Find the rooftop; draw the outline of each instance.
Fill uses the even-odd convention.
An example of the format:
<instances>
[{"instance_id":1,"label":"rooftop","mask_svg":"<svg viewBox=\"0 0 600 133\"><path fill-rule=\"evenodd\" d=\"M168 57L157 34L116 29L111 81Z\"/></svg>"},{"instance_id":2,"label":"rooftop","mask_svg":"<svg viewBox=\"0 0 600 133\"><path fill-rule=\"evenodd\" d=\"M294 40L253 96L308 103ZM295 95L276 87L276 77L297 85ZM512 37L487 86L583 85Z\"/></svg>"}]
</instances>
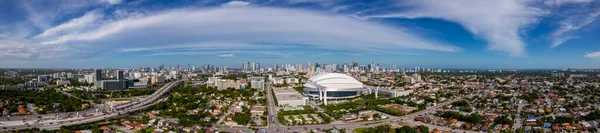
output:
<instances>
[{"instance_id":1,"label":"rooftop","mask_svg":"<svg viewBox=\"0 0 600 133\"><path fill-rule=\"evenodd\" d=\"M295 90L291 88L283 87L279 87L281 88L274 88L275 95L278 101L295 100L304 100L306 97L302 95L298 92Z\"/></svg>"}]
</instances>

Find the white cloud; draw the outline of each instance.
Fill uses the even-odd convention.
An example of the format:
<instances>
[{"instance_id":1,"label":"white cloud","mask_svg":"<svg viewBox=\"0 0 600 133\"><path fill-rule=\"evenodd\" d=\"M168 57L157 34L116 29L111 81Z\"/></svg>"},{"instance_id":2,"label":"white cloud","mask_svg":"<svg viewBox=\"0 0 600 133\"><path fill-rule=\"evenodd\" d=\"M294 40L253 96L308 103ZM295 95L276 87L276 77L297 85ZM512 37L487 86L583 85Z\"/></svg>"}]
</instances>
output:
<instances>
[{"instance_id":1,"label":"white cloud","mask_svg":"<svg viewBox=\"0 0 600 133\"><path fill-rule=\"evenodd\" d=\"M208 43L184 44L176 45L169 45L150 47L143 47L125 48L121 48L116 51L119 52L133 52L154 51L175 50L181 49L190 50L216 50L225 48L228 49L234 49L247 48L260 49L277 48L273 46L272 47L250 44L237 43L215 42L210 42Z\"/></svg>"},{"instance_id":2,"label":"white cloud","mask_svg":"<svg viewBox=\"0 0 600 133\"><path fill-rule=\"evenodd\" d=\"M588 53L584 55L584 57L592 59L600 59L600 52L590 52L592 53Z\"/></svg>"},{"instance_id":3,"label":"white cloud","mask_svg":"<svg viewBox=\"0 0 600 133\"><path fill-rule=\"evenodd\" d=\"M288 0L286 1L290 4L299 4L308 3L317 4L322 7L329 7L334 5L339 1L337 0Z\"/></svg>"},{"instance_id":4,"label":"white cloud","mask_svg":"<svg viewBox=\"0 0 600 133\"><path fill-rule=\"evenodd\" d=\"M289 57L293 55L289 53L280 53L268 51L254 50L226 50L224 51L176 51L162 52L158 51L154 53L146 55L144 56L163 56L184 55L188 56L201 55L216 55L219 57L235 57L235 55L244 55L244 57L252 56L255 57L276 57L274 58L283 57Z\"/></svg>"},{"instance_id":5,"label":"white cloud","mask_svg":"<svg viewBox=\"0 0 600 133\"><path fill-rule=\"evenodd\" d=\"M97 21L102 17L102 13L101 15L98 11L92 11L87 13L83 16L78 18L73 19L69 21L59 25L46 30L40 34L35 37L36 38L41 38L52 37L56 35L62 34L66 34L70 33L84 30L92 27L93 25L98 23Z\"/></svg>"},{"instance_id":6,"label":"white cloud","mask_svg":"<svg viewBox=\"0 0 600 133\"><path fill-rule=\"evenodd\" d=\"M221 55L217 55L220 57L234 57L234 54L219 54Z\"/></svg>"},{"instance_id":7,"label":"white cloud","mask_svg":"<svg viewBox=\"0 0 600 133\"><path fill-rule=\"evenodd\" d=\"M122 0L101 0L105 2L113 5L122 3Z\"/></svg>"},{"instance_id":8,"label":"white cloud","mask_svg":"<svg viewBox=\"0 0 600 133\"><path fill-rule=\"evenodd\" d=\"M0 57L9 57L26 58L47 59L51 59L65 57L71 54L78 53L79 51L65 45L38 45L35 41L27 40L0 40ZM68 53L64 51L70 51Z\"/></svg>"},{"instance_id":9,"label":"white cloud","mask_svg":"<svg viewBox=\"0 0 600 133\"><path fill-rule=\"evenodd\" d=\"M220 6L227 7L242 7L247 6L251 4L250 2L240 1L230 1L230 2L223 4Z\"/></svg>"},{"instance_id":10,"label":"white cloud","mask_svg":"<svg viewBox=\"0 0 600 133\"><path fill-rule=\"evenodd\" d=\"M189 48L193 48L197 50L204 50L211 49L215 50L256 49L270 49L267 47L294 46L298 45L329 49L349 50L363 52L392 52L402 49L453 52L462 50L454 46L434 41L415 35L408 31L389 27L378 23L368 22L344 16L325 14L303 10L260 7L241 7L239 8L217 8L197 10L174 10L143 16L139 16L117 20L107 23L96 23L97 26L87 29L79 29L75 28L64 32L56 32L57 38L44 38L40 44L47 45L68 44L68 46L85 44L86 48L98 51L133 52L157 52L168 54L187 52L187 54L196 54L191 51L180 51ZM60 25L52 29L61 29ZM74 20L63 25L70 25Z\"/></svg>"},{"instance_id":11,"label":"white cloud","mask_svg":"<svg viewBox=\"0 0 600 133\"><path fill-rule=\"evenodd\" d=\"M410 19L417 18L437 18L458 23L475 35L481 37L489 42L488 48L494 50L507 52L511 55L516 56L520 56L525 54L526 43L521 40L521 29L530 25L538 22L539 17L548 13L535 8L531 7L521 0L456 0L450 1L428 0L411 0L397 3L399 7L407 8L407 10L396 13L367 16L363 18L406 18Z\"/></svg>"},{"instance_id":12,"label":"white cloud","mask_svg":"<svg viewBox=\"0 0 600 133\"><path fill-rule=\"evenodd\" d=\"M551 6L560 6L566 4L573 4L588 3L594 1L592 0L545 0L544 3L545 4Z\"/></svg>"},{"instance_id":13,"label":"white cloud","mask_svg":"<svg viewBox=\"0 0 600 133\"><path fill-rule=\"evenodd\" d=\"M571 32L576 31L582 28L596 20L600 14L600 10L595 8L593 9L577 9L576 13L571 13L567 14L565 18L563 18L563 20L559 22L559 26L557 30L556 30L551 34L552 38L551 48L554 48L569 40L574 39L579 37L568 34ZM580 12L583 10L585 12Z\"/></svg>"},{"instance_id":14,"label":"white cloud","mask_svg":"<svg viewBox=\"0 0 600 133\"><path fill-rule=\"evenodd\" d=\"M25 14L20 14L25 16L26 21L18 23L28 23L32 24L35 28L43 30L52 27L52 24L56 22L56 19L60 19L62 17L79 13L84 9L96 5L100 3L97 1L90 1L86 0L76 1L70 1L58 0L53 2L41 1L18 1L18 9L22 10Z\"/></svg>"}]
</instances>

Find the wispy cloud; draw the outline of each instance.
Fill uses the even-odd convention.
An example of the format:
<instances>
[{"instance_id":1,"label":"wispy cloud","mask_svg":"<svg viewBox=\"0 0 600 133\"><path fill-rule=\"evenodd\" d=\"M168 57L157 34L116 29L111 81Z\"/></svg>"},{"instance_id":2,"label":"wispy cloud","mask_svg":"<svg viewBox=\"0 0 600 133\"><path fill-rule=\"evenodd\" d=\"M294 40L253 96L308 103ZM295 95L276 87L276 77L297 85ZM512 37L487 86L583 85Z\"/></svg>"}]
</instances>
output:
<instances>
[{"instance_id":1,"label":"wispy cloud","mask_svg":"<svg viewBox=\"0 0 600 133\"><path fill-rule=\"evenodd\" d=\"M113 5L122 3L122 0L101 0L103 1L110 4L114 4Z\"/></svg>"},{"instance_id":2,"label":"wispy cloud","mask_svg":"<svg viewBox=\"0 0 600 133\"><path fill-rule=\"evenodd\" d=\"M396 13L382 14L366 16L362 18L404 18L408 19L421 18L437 18L458 23L475 35L483 38L489 42L488 48L494 50L503 51L515 56L520 56L526 53L525 49L526 45L523 41L520 33L522 28L538 23L540 17L546 14L546 12L534 7L528 6L526 1L516 0L459 0L449 1L427 0L409 0L407 1L398 2L398 8L406 8L407 10L400 11Z\"/></svg>"},{"instance_id":3,"label":"wispy cloud","mask_svg":"<svg viewBox=\"0 0 600 133\"><path fill-rule=\"evenodd\" d=\"M220 6L227 7L239 7L248 6L252 3L248 2L242 1L230 1L230 2L223 4Z\"/></svg>"},{"instance_id":4,"label":"wispy cloud","mask_svg":"<svg viewBox=\"0 0 600 133\"><path fill-rule=\"evenodd\" d=\"M584 57L592 59L600 59L600 52L590 52L592 53L588 53L584 55Z\"/></svg>"},{"instance_id":5,"label":"wispy cloud","mask_svg":"<svg viewBox=\"0 0 600 133\"><path fill-rule=\"evenodd\" d=\"M559 6L567 4L573 4L588 3L593 1L595 0L545 0L543 3L550 6Z\"/></svg>"},{"instance_id":6,"label":"wispy cloud","mask_svg":"<svg viewBox=\"0 0 600 133\"><path fill-rule=\"evenodd\" d=\"M116 51L119 52L133 52L154 51L159 51L180 50L209 50L230 49L261 49L280 48L276 46L267 46L251 44L238 43L218 42L205 42L205 43L183 44L174 45L162 44L155 44L158 46L150 47L137 47L121 48Z\"/></svg>"},{"instance_id":7,"label":"wispy cloud","mask_svg":"<svg viewBox=\"0 0 600 133\"><path fill-rule=\"evenodd\" d=\"M72 32L76 32L88 29L93 27L93 25L98 24L97 20L101 19L101 18L103 14L100 13L100 11L92 11L87 13L83 16L78 18L76 18L64 23L48 29L44 31L40 34L35 37L36 38L42 38L53 37L57 35L66 34L68 34Z\"/></svg>"},{"instance_id":8,"label":"wispy cloud","mask_svg":"<svg viewBox=\"0 0 600 133\"><path fill-rule=\"evenodd\" d=\"M217 55L220 57L234 57L234 54L219 54L221 55Z\"/></svg>"},{"instance_id":9,"label":"wispy cloud","mask_svg":"<svg viewBox=\"0 0 600 133\"><path fill-rule=\"evenodd\" d=\"M570 9L574 11L566 13L564 18L559 22L559 26L551 35L552 39L551 48L553 48L557 47L567 41L573 39L577 38L580 36L570 34L570 33L578 30L588 25L597 19L600 14L600 9L596 7L591 8L591 9L583 7L575 9Z\"/></svg>"}]
</instances>

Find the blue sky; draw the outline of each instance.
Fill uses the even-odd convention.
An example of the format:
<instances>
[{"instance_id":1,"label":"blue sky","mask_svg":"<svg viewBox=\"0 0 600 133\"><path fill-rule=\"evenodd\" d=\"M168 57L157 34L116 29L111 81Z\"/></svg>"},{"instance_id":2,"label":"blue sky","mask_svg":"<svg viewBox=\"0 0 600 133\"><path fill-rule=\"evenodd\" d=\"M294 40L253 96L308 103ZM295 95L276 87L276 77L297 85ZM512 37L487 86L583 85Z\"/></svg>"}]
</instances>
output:
<instances>
[{"instance_id":1,"label":"blue sky","mask_svg":"<svg viewBox=\"0 0 600 133\"><path fill-rule=\"evenodd\" d=\"M600 68L600 20L600 0L454 0L393 0L371 1L317 0L266 0L232 1L210 0L200 1L126 0L98 0L80 1L70 0L36 1L11 1L5 0L0 3L0 68L91 68L106 67L113 68L149 66L154 67L160 64L203 65L207 64L236 66L245 61L257 61L264 65L315 62L340 64L355 61L362 63L376 62L384 66L412 67L416 66L442 68L524 69L545 68Z\"/></svg>"}]
</instances>

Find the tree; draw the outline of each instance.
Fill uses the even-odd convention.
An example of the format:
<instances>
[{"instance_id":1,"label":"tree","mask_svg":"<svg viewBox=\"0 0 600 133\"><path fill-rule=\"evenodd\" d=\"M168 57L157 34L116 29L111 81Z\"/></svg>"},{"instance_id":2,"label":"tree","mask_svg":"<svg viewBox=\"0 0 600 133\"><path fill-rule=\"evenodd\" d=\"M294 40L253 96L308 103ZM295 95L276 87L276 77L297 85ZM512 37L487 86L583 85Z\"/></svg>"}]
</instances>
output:
<instances>
[{"instance_id":1,"label":"tree","mask_svg":"<svg viewBox=\"0 0 600 133\"><path fill-rule=\"evenodd\" d=\"M558 123L573 123L574 121L574 117L570 116L556 116L555 118L555 122Z\"/></svg>"},{"instance_id":2,"label":"tree","mask_svg":"<svg viewBox=\"0 0 600 133\"><path fill-rule=\"evenodd\" d=\"M600 119L600 110L595 110L591 112L587 115L583 117L585 118L583 119L588 120L593 120Z\"/></svg>"},{"instance_id":3,"label":"tree","mask_svg":"<svg viewBox=\"0 0 600 133\"><path fill-rule=\"evenodd\" d=\"M141 122L144 124L148 124L150 118L146 115L143 115L141 119Z\"/></svg>"},{"instance_id":4,"label":"tree","mask_svg":"<svg viewBox=\"0 0 600 133\"><path fill-rule=\"evenodd\" d=\"M423 133L429 133L429 127L428 127L424 125L420 125L419 128L420 132Z\"/></svg>"},{"instance_id":5,"label":"tree","mask_svg":"<svg viewBox=\"0 0 600 133\"><path fill-rule=\"evenodd\" d=\"M524 133L524 130L521 128L519 128L515 130L515 133Z\"/></svg>"},{"instance_id":6,"label":"tree","mask_svg":"<svg viewBox=\"0 0 600 133\"><path fill-rule=\"evenodd\" d=\"M378 114L374 114L373 117L377 119L381 119L381 115L377 113Z\"/></svg>"},{"instance_id":7,"label":"tree","mask_svg":"<svg viewBox=\"0 0 600 133\"><path fill-rule=\"evenodd\" d=\"M398 129L396 129L396 132L401 133L417 133L417 132L413 130L410 126L404 126Z\"/></svg>"}]
</instances>

